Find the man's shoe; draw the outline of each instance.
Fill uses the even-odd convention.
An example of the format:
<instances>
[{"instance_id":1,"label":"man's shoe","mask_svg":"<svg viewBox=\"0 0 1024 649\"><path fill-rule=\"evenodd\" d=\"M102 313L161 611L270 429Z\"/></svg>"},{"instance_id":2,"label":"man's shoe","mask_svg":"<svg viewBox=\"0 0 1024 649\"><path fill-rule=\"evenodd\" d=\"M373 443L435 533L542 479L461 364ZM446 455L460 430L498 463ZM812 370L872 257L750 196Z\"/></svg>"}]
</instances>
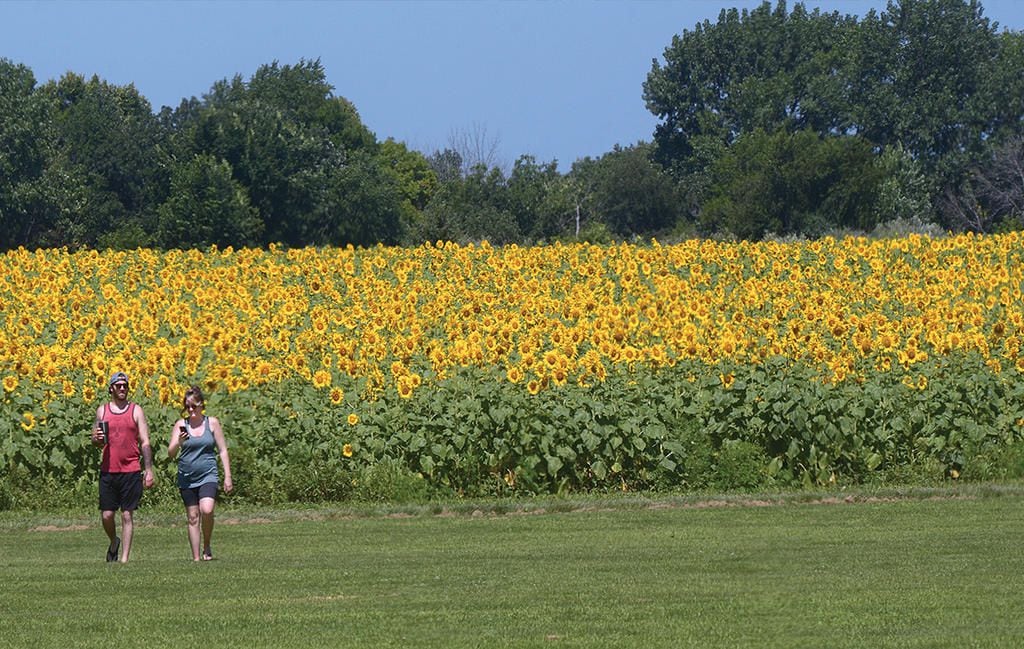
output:
<instances>
[{"instance_id":1,"label":"man's shoe","mask_svg":"<svg viewBox=\"0 0 1024 649\"><path fill-rule=\"evenodd\" d=\"M114 542L109 546L106 556L106 562L117 562L121 539L115 536Z\"/></svg>"}]
</instances>

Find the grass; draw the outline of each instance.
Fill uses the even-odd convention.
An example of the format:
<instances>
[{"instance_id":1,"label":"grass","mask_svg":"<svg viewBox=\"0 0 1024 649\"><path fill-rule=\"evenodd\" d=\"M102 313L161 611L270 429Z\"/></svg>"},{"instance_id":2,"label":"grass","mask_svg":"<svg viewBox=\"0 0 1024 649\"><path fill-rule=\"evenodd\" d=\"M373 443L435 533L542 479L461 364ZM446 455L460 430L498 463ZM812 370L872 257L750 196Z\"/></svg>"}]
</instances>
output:
<instances>
[{"instance_id":1,"label":"grass","mask_svg":"<svg viewBox=\"0 0 1024 649\"><path fill-rule=\"evenodd\" d=\"M863 494L849 500L806 496L700 499L591 498L379 509L329 508L256 511L222 506L214 540L215 562L191 564L180 515L167 511L139 512L132 562L124 566L104 563L105 538L91 513L0 515L0 647L316 647L1018 647L1024 634L1023 488Z\"/></svg>"}]
</instances>

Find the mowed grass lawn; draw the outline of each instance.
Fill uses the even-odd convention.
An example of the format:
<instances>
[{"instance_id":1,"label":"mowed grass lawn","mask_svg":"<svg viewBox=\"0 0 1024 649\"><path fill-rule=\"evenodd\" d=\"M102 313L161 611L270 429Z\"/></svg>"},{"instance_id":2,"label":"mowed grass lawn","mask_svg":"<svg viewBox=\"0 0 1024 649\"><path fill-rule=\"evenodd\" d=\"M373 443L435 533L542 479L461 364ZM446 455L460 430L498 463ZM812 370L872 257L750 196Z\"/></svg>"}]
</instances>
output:
<instances>
[{"instance_id":1,"label":"mowed grass lawn","mask_svg":"<svg viewBox=\"0 0 1024 649\"><path fill-rule=\"evenodd\" d=\"M125 566L104 563L105 539L96 519L7 513L0 520L0 646L11 647L441 647L1024 647L1024 496L1017 492L841 501L709 506L681 501L587 500L584 505L513 508L439 515L427 509L407 516L333 510L244 512L222 505L214 544L215 562L190 563L184 527L171 513L139 511L133 562Z\"/></svg>"}]
</instances>

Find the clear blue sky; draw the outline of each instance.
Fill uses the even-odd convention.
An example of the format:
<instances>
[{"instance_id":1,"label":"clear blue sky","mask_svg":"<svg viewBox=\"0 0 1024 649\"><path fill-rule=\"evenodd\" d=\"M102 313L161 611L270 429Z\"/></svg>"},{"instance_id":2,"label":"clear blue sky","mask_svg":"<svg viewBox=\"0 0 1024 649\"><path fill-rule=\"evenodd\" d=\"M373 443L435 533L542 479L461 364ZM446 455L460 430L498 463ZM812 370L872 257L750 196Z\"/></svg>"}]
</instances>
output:
<instances>
[{"instance_id":1,"label":"clear blue sky","mask_svg":"<svg viewBox=\"0 0 1024 649\"><path fill-rule=\"evenodd\" d=\"M509 164L521 154L533 154L542 163L557 159L563 172L579 157L601 155L617 145L652 139L656 118L645 109L641 88L654 58L660 59L672 37L706 19L715 22L723 7L757 7L761 0L509 1L414 2L360 1L137 1L0 1L0 56L30 67L40 84L70 71L121 85L132 83L157 109L207 92L215 81L240 74L247 80L260 65L278 60L282 65L319 57L336 94L354 102L364 122L382 140L391 136L427 153L445 146L454 132L477 132L498 145L500 163ZM983 13L1004 28L1024 30L1024 0L985 0ZM805 6L861 16L871 9L884 10L886 0L807 0Z\"/></svg>"}]
</instances>

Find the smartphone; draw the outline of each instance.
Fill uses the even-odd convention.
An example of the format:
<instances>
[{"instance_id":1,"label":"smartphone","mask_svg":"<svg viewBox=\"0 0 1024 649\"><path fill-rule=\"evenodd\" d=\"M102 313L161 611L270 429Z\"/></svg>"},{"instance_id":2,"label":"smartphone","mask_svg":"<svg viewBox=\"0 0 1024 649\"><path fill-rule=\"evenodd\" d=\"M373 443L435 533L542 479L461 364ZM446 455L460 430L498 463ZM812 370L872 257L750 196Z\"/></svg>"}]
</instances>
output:
<instances>
[{"instance_id":1,"label":"smartphone","mask_svg":"<svg viewBox=\"0 0 1024 649\"><path fill-rule=\"evenodd\" d=\"M179 427L179 434L182 439L187 438L189 435L188 429L183 425Z\"/></svg>"}]
</instances>

